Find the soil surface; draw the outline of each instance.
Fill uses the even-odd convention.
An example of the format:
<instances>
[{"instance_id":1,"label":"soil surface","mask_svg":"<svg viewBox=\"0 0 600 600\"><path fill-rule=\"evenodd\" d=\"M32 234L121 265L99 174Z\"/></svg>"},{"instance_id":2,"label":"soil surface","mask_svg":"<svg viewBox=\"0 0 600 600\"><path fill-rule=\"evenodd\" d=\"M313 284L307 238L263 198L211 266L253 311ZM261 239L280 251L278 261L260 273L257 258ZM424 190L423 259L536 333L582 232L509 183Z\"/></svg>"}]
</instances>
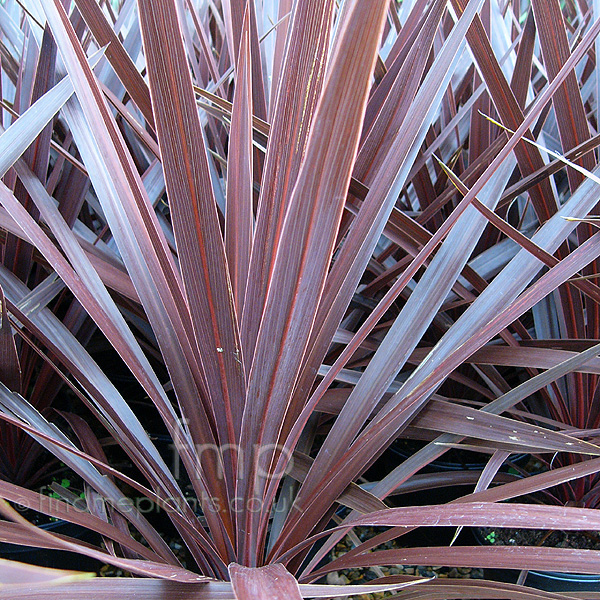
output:
<instances>
[{"instance_id":1,"label":"soil surface","mask_svg":"<svg viewBox=\"0 0 600 600\"><path fill-rule=\"evenodd\" d=\"M494 528L478 528L478 537L482 538L484 544L510 546L548 546L552 547L586 549L600 550L600 535L594 531L555 531L528 529Z\"/></svg>"}]
</instances>

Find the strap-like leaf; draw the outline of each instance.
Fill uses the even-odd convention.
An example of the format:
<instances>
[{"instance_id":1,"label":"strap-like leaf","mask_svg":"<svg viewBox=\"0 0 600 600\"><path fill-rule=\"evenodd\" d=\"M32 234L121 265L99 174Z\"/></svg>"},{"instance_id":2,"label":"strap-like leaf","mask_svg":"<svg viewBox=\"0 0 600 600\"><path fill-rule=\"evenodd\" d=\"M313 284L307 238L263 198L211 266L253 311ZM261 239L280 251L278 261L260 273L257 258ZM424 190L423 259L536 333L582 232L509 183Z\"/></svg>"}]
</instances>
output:
<instances>
[{"instance_id":1,"label":"strap-like leaf","mask_svg":"<svg viewBox=\"0 0 600 600\"><path fill-rule=\"evenodd\" d=\"M256 475L259 469L267 473L285 411L298 373L331 258L357 149L368 89L382 30L385 7L355 2L348 8L345 21L341 24L324 87L315 115L304 158L287 212L280 240L248 384L248 400L245 408L241 442L243 448L261 448L260 456L246 456L237 495L244 498L244 535L240 536L241 556L246 564L254 564L251 556L257 554L259 515L248 508L256 501L262 501L265 479ZM326 139L337 143L322 144Z\"/></svg>"},{"instance_id":2,"label":"strap-like leaf","mask_svg":"<svg viewBox=\"0 0 600 600\"><path fill-rule=\"evenodd\" d=\"M171 0L158 3L147 0L140 0L139 5L142 32L149 71L149 78L158 137L180 263L191 316L221 444L235 444L239 438L243 400L245 393L243 358L238 335L234 304L229 280L223 239L221 234L202 132L186 58L180 33L175 2ZM229 485L233 486L232 475L235 469L231 451L223 458L231 464L226 470Z\"/></svg>"},{"instance_id":3,"label":"strap-like leaf","mask_svg":"<svg viewBox=\"0 0 600 600\"><path fill-rule=\"evenodd\" d=\"M476 312L483 317L479 310L485 311L487 321L494 310L487 302L497 302L505 307L507 298L507 281L512 287L519 279L523 288L539 268L538 259L532 259L530 265L531 271L526 273L520 269L526 265L520 261L510 263L520 272L504 269L503 274L507 277L497 277L482 295L473 304L459 320L462 326L455 325L440 341L436 349L381 412L381 422L373 421L361 434L352 448L340 460L339 467L326 472L331 496L337 496L343 487L341 482L336 490L332 480L341 479L339 469L343 465L346 480L348 469L354 460L364 466L373 455L374 447L384 443L381 439L377 442L377 436L382 434L385 421L390 440L414 412L421 403L425 402L435 387L436 378L430 376L432 372L440 373L437 351L448 352L448 358L464 360L465 343L454 338L454 334L477 331L485 326L469 319L468 314ZM592 205L592 182L586 181L561 211L534 237L534 241L543 247L547 244L546 251L554 251L565 237L552 235L560 230L567 236L563 217L572 210L587 214ZM470 201L483 185L489 181L489 175L496 170L520 136L525 133L534 117L534 108L528 114L518 130L519 136L513 136L508 146L504 147L474 188L467 195L463 201ZM586 46L582 43L563 66L560 74L535 102L537 111L545 104L584 51ZM325 504L322 488L318 485L312 490L319 489L318 494L312 496L303 507L305 511L296 511L296 515L302 514L302 520L313 519L317 521L315 507ZM587 45L592 42L600 28L600 21L596 21L584 38ZM402 319L396 319L396 326L400 327L407 323ZM500 294L496 293L497 285L503 290ZM377 378L380 374L373 369L373 375ZM443 369L444 375L453 369ZM372 360L369 366L374 369L374 364ZM489 339L485 329L485 341ZM346 431L340 430L341 435L345 435ZM357 468L355 475L362 469ZM484 340L480 339L481 346Z\"/></svg>"},{"instance_id":4,"label":"strap-like leaf","mask_svg":"<svg viewBox=\"0 0 600 600\"><path fill-rule=\"evenodd\" d=\"M5 519L13 521L25 527L33 538L38 538L43 542L51 543L56 548L78 552L85 555L114 565L140 575L155 577L163 579L171 579L174 575L182 581L186 581L190 583L200 583L209 581L208 578L195 574L180 567L142 560L121 558L112 556L91 546L67 539L41 529L30 523L20 515L4 500L0 498L0 513Z\"/></svg>"},{"instance_id":5,"label":"strap-like leaf","mask_svg":"<svg viewBox=\"0 0 600 600\"><path fill-rule=\"evenodd\" d=\"M255 236L241 330L243 349L248 362L252 363L257 338L283 223L311 129L316 105L323 84L324 68L326 64L334 3L330 0L310 0L295 3L281 78L276 96L258 207Z\"/></svg>"},{"instance_id":6,"label":"strap-like leaf","mask_svg":"<svg viewBox=\"0 0 600 600\"><path fill-rule=\"evenodd\" d=\"M569 44L565 25L558 0L533 0L532 5L539 37L542 54L548 77L551 81L556 75L570 54ZM564 153L589 139L590 133L583 101L575 73L573 72L566 78L564 83L557 91L553 98L553 104L556 115L556 120L562 144L562 149ZM583 176L568 168L567 172L572 192L583 180ZM590 171L594 168L594 158L590 153L578 159L579 164Z\"/></svg>"},{"instance_id":7,"label":"strap-like leaf","mask_svg":"<svg viewBox=\"0 0 600 600\"><path fill-rule=\"evenodd\" d=\"M20 584L33 585L37 584L52 585L64 584L76 581L85 580L94 576L94 573L86 573L41 567L12 561L2 558L0 561L0 586L3 588Z\"/></svg>"},{"instance_id":8,"label":"strap-like leaf","mask_svg":"<svg viewBox=\"0 0 600 600\"><path fill-rule=\"evenodd\" d=\"M237 317L241 318L247 281L252 244L254 221L253 217L252 106L252 73L249 66L251 61L247 14L242 31L242 38L240 46L240 55L237 62L237 73L230 132L227 171L225 246Z\"/></svg>"},{"instance_id":9,"label":"strap-like leaf","mask_svg":"<svg viewBox=\"0 0 600 600\"><path fill-rule=\"evenodd\" d=\"M236 600L298 600L302 598L297 581L285 568L282 564L277 563L258 568L249 568L233 563L228 566L232 586Z\"/></svg>"},{"instance_id":10,"label":"strap-like leaf","mask_svg":"<svg viewBox=\"0 0 600 600\"><path fill-rule=\"evenodd\" d=\"M72 78L79 99L64 109L81 153L124 261L161 347L168 348L164 355L184 416L188 420L196 443L215 444L211 406L207 400L206 381L200 365L187 302L183 294L181 278L176 268L165 238L122 137L106 104L97 81L88 66L81 47L60 1L54 0L43 5L63 59ZM191 471L199 471L192 479L199 496L207 500L218 498L221 506L227 506L225 483L219 475L220 458L205 463L200 472L197 459L182 453ZM173 410L162 389L147 369L138 370L138 375L149 385L147 391L160 408L162 417L174 427L174 420L169 416ZM207 515L217 538L222 536L222 519L229 521L227 514L208 510ZM228 544L221 537L223 553Z\"/></svg>"},{"instance_id":11,"label":"strap-like leaf","mask_svg":"<svg viewBox=\"0 0 600 600\"><path fill-rule=\"evenodd\" d=\"M100 47L106 46L106 56L115 71L131 97L143 115L147 123L153 127L153 116L148 87L126 50L108 22L96 0L76 0L76 5L98 43Z\"/></svg>"},{"instance_id":12,"label":"strap-like leaf","mask_svg":"<svg viewBox=\"0 0 600 600\"><path fill-rule=\"evenodd\" d=\"M0 381L12 391L17 393L21 393L21 367L9 318L3 291L0 285L0 308L1 312L0 341Z\"/></svg>"}]
</instances>

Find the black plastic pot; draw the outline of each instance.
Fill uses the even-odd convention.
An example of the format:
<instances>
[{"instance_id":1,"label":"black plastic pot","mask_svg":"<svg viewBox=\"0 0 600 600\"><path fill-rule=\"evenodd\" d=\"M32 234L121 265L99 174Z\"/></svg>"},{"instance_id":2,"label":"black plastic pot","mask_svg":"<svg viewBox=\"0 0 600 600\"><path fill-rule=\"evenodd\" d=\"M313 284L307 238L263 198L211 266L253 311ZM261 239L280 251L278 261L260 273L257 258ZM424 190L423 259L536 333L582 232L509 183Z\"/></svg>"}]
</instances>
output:
<instances>
[{"instance_id":1,"label":"black plastic pot","mask_svg":"<svg viewBox=\"0 0 600 600\"><path fill-rule=\"evenodd\" d=\"M528 587L550 592L586 592L591 591L600 592L600 576L581 574L573 574L557 572L547 572L529 571L525 580L524 585ZM490 580L508 583L516 583L519 575L520 571L512 569L484 569L484 578Z\"/></svg>"},{"instance_id":2,"label":"black plastic pot","mask_svg":"<svg viewBox=\"0 0 600 600\"><path fill-rule=\"evenodd\" d=\"M86 571L98 571L103 564L98 560L75 553L66 551L22 546L6 543L0 543L0 557L7 559L40 566L62 569ZM91 543L99 543L98 535L81 526L65 521L60 520L40 525L40 528L52 533L60 534Z\"/></svg>"},{"instance_id":3,"label":"black plastic pot","mask_svg":"<svg viewBox=\"0 0 600 600\"><path fill-rule=\"evenodd\" d=\"M559 592L564 592L593 591L600 592L600 576L581 574L574 574L555 572L544 572L530 571L527 576L525 585L538 589L546 591Z\"/></svg>"},{"instance_id":4,"label":"black plastic pot","mask_svg":"<svg viewBox=\"0 0 600 600\"><path fill-rule=\"evenodd\" d=\"M436 472L459 471L469 470L480 471L484 468L487 463L486 456L482 454L475 452L463 450L460 451L454 450L450 450L441 457L430 463L423 471ZM415 442L415 448L406 447L396 442L387 449L389 454L396 457L400 463L410 457L420 446L419 442ZM530 455L524 454L515 454L503 465L501 470L509 470L511 463L522 465L528 461Z\"/></svg>"}]
</instances>

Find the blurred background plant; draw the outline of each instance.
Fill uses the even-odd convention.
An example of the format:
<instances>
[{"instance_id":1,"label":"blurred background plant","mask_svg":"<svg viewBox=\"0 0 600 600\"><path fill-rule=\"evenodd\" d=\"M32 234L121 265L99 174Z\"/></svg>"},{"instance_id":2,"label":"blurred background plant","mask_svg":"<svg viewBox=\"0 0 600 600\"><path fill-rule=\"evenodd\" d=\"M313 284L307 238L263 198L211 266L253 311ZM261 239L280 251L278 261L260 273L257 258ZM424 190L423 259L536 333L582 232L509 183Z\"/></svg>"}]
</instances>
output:
<instances>
[{"instance_id":1,"label":"blurred background plant","mask_svg":"<svg viewBox=\"0 0 600 600\"><path fill-rule=\"evenodd\" d=\"M20 585L17 568L5 567L14 584L0 598L57 597L185 594L194 598L324 597L391 590L400 598L540 597L524 588L488 581L441 581L397 573L357 587L313 584L329 572L401 564L535 569L600 574L600 549L411 545L408 529L477 526L575 530L600 529L597 502L600 291L596 282L600 240L592 221L598 199L596 41L600 25L592 3L567 1L421 0L399 2L130 0L6 0L0 5L2 109L0 210L2 307L0 409L10 471L0 482L1 541L75 551L141 577L120 581L73 581L60 587ZM23 474L33 466L31 445L40 444L85 482L85 504L65 486L53 486L58 500L25 488ZM22 506L87 527L103 536L101 547L42 532L14 510ZM449 449L469 450L483 457L480 470L430 473L426 470ZM509 456L538 455L547 467L541 472L498 473ZM558 500L555 506L500 502L542 491ZM433 490L461 485L465 496L435 505ZM158 450L147 431L171 439L177 461ZM403 492L425 490L428 506L403 506ZM389 446L412 447L404 461L389 460ZM347 533L353 548L341 556L330 552ZM162 508L158 521L143 513L144 501ZM375 538L355 536L353 528L370 528Z\"/></svg>"}]
</instances>

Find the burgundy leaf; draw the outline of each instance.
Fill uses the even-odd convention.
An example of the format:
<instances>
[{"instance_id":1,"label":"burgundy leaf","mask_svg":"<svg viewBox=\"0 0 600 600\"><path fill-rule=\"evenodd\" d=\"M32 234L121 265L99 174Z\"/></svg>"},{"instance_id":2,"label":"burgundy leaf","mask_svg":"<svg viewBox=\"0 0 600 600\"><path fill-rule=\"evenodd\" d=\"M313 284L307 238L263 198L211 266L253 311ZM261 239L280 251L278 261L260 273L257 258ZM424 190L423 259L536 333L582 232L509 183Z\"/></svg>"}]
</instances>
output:
<instances>
[{"instance_id":1,"label":"burgundy leaf","mask_svg":"<svg viewBox=\"0 0 600 600\"><path fill-rule=\"evenodd\" d=\"M72 103L64 109L85 162L90 167L90 175L124 261L162 348L166 348L164 355L180 402L198 443L214 444L214 433L211 427L214 420L207 396L206 381L200 365L187 302L184 298L181 279L155 213L146 196L141 179L134 168L123 139L106 105L100 88L84 57L83 51L60 2L43 4L60 51L74 82L80 104ZM220 506L227 506L226 492L223 479L218 475L221 460L207 461L200 473L197 459L185 451L181 454L190 472L198 472L192 480L198 495L206 501L218 497ZM175 436L177 424L170 401L148 367L136 370L140 381L159 408L161 415ZM206 512L215 536L220 537L223 531L223 520L230 521L226 512L214 512L212 508ZM128 352L123 344L116 344L121 352ZM224 554L228 544L221 537Z\"/></svg>"},{"instance_id":2,"label":"burgundy leaf","mask_svg":"<svg viewBox=\"0 0 600 600\"><path fill-rule=\"evenodd\" d=\"M539 37L542 54L549 79L552 80L557 74L570 55L569 44L565 25L558 0L532 0L532 6ZM563 153L568 151L589 139L590 135L584 106L575 72L569 75L553 97L553 104L562 145ZM567 169L567 173L572 191L583 181L582 175L571 169ZM594 168L595 162L591 153L579 158L579 164L589 170Z\"/></svg>"},{"instance_id":3,"label":"burgundy leaf","mask_svg":"<svg viewBox=\"0 0 600 600\"><path fill-rule=\"evenodd\" d=\"M86 573L41 567L7 560L3 558L0 561L0 586L4 589L8 586L14 586L17 584L25 584L29 586L39 584L50 585L67 584L75 581L86 580L94 576L94 573ZM11 593L8 589L6 593Z\"/></svg>"},{"instance_id":4,"label":"burgundy leaf","mask_svg":"<svg viewBox=\"0 0 600 600\"><path fill-rule=\"evenodd\" d=\"M54 547L74 551L130 571L139 575L155 577L163 579L169 579L176 577L181 581L185 581L189 583L203 583L210 579L190 572L180 567L147 561L114 557L90 546L64 538L38 528L19 515L5 500L0 500L0 512L4 518L12 520L26 528L32 537L51 543L56 543Z\"/></svg>"},{"instance_id":5,"label":"burgundy leaf","mask_svg":"<svg viewBox=\"0 0 600 600\"><path fill-rule=\"evenodd\" d=\"M237 62L237 70L236 85L233 103L228 159L228 170L226 198L225 248L238 321L242 313L252 247L253 227L253 180L252 157L252 74L250 68L251 59L248 26L248 13L246 13L240 47L240 55Z\"/></svg>"},{"instance_id":6,"label":"burgundy leaf","mask_svg":"<svg viewBox=\"0 0 600 600\"><path fill-rule=\"evenodd\" d=\"M149 71L151 92L158 136L178 251L184 278L184 282L208 390L211 398L221 444L235 444L239 438L242 410L240 399L245 397L244 364L238 335L234 304L227 270L224 243L221 235L200 122L195 102L191 79L180 34L176 8L173 0L159 3L139 0L141 25ZM233 464L226 470L229 486L234 485L230 478L235 469ZM233 453L227 452L223 458L231 461Z\"/></svg>"},{"instance_id":7,"label":"burgundy leaf","mask_svg":"<svg viewBox=\"0 0 600 600\"><path fill-rule=\"evenodd\" d=\"M297 581L285 568L282 564L277 563L258 568L248 568L232 562L228 567L234 593L237 600L293 600L302 598Z\"/></svg>"},{"instance_id":8,"label":"burgundy leaf","mask_svg":"<svg viewBox=\"0 0 600 600\"><path fill-rule=\"evenodd\" d=\"M259 459L264 473L278 438L279 430L310 333L309 323L313 321L331 257L357 148L361 122L367 98L368 86L378 49L385 11L385 6L369 6L353 3L349 9L337 39L323 91L317 107L304 158L284 222L268 295L248 383L248 401L245 408L241 444L245 448L268 448L258 456L246 456L237 495L244 498L246 507L258 499L262 500L263 477L256 477ZM241 545L241 556L246 564L254 564L251 555L257 555L258 514L246 509L242 517L246 534L238 540ZM323 145L322 139L338 139L344 143Z\"/></svg>"},{"instance_id":9,"label":"burgundy leaf","mask_svg":"<svg viewBox=\"0 0 600 600\"><path fill-rule=\"evenodd\" d=\"M21 370L20 363L10 323L4 293L0 285L1 324L0 329L0 381L12 391L17 393L21 393Z\"/></svg>"},{"instance_id":10,"label":"burgundy leaf","mask_svg":"<svg viewBox=\"0 0 600 600\"><path fill-rule=\"evenodd\" d=\"M127 91L142 113L147 123L153 127L153 116L148 87L143 78L138 71L132 59L123 46L120 40L107 20L96 0L76 0L76 5L98 43L100 47L106 46L106 57L121 80Z\"/></svg>"},{"instance_id":11,"label":"burgundy leaf","mask_svg":"<svg viewBox=\"0 0 600 600\"><path fill-rule=\"evenodd\" d=\"M271 111L273 116L266 157L256 220L255 236L241 330L243 349L249 363L253 360L257 336L269 286L272 280L272 270L286 212L290 204L292 190L296 181L314 117L315 108L322 88L332 21L332 12L334 4L331 0L314 0L295 4L289 27L286 53L274 106ZM294 144L289 143L293 136Z\"/></svg>"}]
</instances>

